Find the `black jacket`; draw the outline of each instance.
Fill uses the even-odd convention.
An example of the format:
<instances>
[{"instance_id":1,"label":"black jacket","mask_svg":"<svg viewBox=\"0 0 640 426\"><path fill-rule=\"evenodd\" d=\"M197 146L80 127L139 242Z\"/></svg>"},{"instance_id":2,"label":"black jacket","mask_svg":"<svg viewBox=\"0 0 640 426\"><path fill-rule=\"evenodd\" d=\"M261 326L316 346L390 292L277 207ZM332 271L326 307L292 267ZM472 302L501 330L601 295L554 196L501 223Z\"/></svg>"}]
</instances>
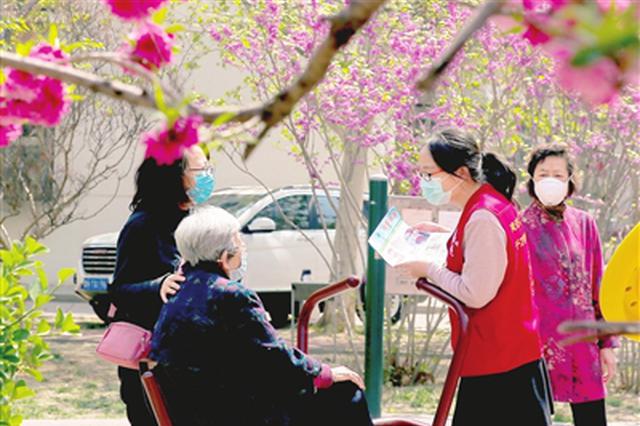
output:
<instances>
[{"instance_id":1,"label":"black jacket","mask_svg":"<svg viewBox=\"0 0 640 426\"><path fill-rule=\"evenodd\" d=\"M176 210L161 214L140 209L132 213L120 233L117 244L117 258L113 281L109 287L109 292L117 310L115 320L125 320L151 330L157 320L162 304L159 294L160 284L166 276L176 270L179 263L179 257L174 237L174 232L180 222L189 212Z\"/></svg>"},{"instance_id":2,"label":"black jacket","mask_svg":"<svg viewBox=\"0 0 640 426\"><path fill-rule=\"evenodd\" d=\"M300 424L294 421L297 406L301 403L300 397L314 393L314 378L321 374L323 366L320 362L287 345L278 335L267 319L263 304L255 292L236 282L219 281L219 272L214 262L204 262L195 267L185 264L183 268L186 280L182 283L180 291L164 305L153 332L151 358L160 364L154 369L167 400L175 426L280 425Z\"/></svg>"}]
</instances>

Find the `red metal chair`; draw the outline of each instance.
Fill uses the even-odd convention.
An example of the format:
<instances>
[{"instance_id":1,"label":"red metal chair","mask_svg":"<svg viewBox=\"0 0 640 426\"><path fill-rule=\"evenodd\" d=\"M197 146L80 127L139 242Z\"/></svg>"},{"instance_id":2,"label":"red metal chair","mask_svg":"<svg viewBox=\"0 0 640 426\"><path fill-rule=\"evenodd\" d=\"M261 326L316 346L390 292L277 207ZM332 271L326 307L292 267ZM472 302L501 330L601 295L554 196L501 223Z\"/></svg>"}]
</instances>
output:
<instances>
[{"instance_id":1,"label":"red metal chair","mask_svg":"<svg viewBox=\"0 0 640 426\"><path fill-rule=\"evenodd\" d=\"M429 283L421 278L416 284L417 287L448 305L458 317L459 339L447 375L441 396L432 426L444 426L452 403L460 376L461 367L468 344L468 318L461 303L451 295ZM354 276L333 284L314 292L304 304L299 315L297 341L297 347L304 352L308 352L308 329L311 313L317 304L340 293L350 289L357 288L360 284L360 280ZM140 362L141 379L150 404L159 426L172 426L172 424L162 392L152 372L146 362ZM374 426L429 426L423 423L407 419L401 419L388 418L374 420Z\"/></svg>"},{"instance_id":2,"label":"red metal chair","mask_svg":"<svg viewBox=\"0 0 640 426\"><path fill-rule=\"evenodd\" d=\"M464 310L463 304L445 291L429 283L425 279L420 279L415 283L418 288L446 304L451 308L458 319L459 337L445 381L443 389L433 422L431 426L445 426L447 417L450 410L459 380L462 363L468 347L468 317ZM308 328L310 315L316 305L324 300L348 289L358 287L360 282L357 278L353 277L326 287L312 294L302 307L298 325L297 347L304 352L308 352ZM429 426L423 423L412 420L387 418L374 420L374 426Z\"/></svg>"},{"instance_id":3,"label":"red metal chair","mask_svg":"<svg viewBox=\"0 0 640 426\"><path fill-rule=\"evenodd\" d=\"M141 377L141 381L156 420L158 426L172 426L172 422L170 418L164 396L154 375L147 362L144 361L140 363L139 369Z\"/></svg>"}]
</instances>

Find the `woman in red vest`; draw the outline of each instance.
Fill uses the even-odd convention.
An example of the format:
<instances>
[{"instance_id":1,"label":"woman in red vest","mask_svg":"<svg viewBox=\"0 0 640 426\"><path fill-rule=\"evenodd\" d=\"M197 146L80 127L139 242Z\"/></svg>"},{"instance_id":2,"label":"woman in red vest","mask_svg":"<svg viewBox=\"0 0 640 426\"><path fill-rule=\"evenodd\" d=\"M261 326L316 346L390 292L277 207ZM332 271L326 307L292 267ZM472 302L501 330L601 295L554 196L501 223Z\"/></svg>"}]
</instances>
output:
<instances>
[{"instance_id":1,"label":"woman in red vest","mask_svg":"<svg viewBox=\"0 0 640 426\"><path fill-rule=\"evenodd\" d=\"M540 348L537 313L533 300L533 285L526 236L516 208L511 200L516 180L515 172L491 153L482 153L473 138L454 130L448 130L435 134L420 154L419 165L423 195L433 205L451 204L462 209L460 220L449 241L446 266L427 261L406 263L404 267L415 277L425 277L466 304L469 319L470 344L463 364L453 422L454 426L478 425L541 426L550 425L551 400ZM455 348L457 338L454 334L452 341ZM422 230L434 230L423 225Z\"/></svg>"}]
</instances>

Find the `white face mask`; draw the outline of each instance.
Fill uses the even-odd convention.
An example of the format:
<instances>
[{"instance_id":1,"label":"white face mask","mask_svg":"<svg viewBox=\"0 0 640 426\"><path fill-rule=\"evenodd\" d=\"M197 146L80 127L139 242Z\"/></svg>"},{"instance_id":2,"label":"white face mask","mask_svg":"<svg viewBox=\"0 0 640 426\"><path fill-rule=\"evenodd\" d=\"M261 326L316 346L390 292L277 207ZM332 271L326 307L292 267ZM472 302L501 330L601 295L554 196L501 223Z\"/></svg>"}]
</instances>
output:
<instances>
[{"instance_id":1,"label":"white face mask","mask_svg":"<svg viewBox=\"0 0 640 426\"><path fill-rule=\"evenodd\" d=\"M534 183L534 191L537 197L545 206L550 207L556 206L562 203L567 196L569 187L568 183L556 178L548 177L549 178L544 178Z\"/></svg>"},{"instance_id":2,"label":"white face mask","mask_svg":"<svg viewBox=\"0 0 640 426\"><path fill-rule=\"evenodd\" d=\"M245 248L241 255L241 262L238 268L230 272L229 278L233 281L242 282L242 281L246 274L248 265L247 262L247 253Z\"/></svg>"}]
</instances>

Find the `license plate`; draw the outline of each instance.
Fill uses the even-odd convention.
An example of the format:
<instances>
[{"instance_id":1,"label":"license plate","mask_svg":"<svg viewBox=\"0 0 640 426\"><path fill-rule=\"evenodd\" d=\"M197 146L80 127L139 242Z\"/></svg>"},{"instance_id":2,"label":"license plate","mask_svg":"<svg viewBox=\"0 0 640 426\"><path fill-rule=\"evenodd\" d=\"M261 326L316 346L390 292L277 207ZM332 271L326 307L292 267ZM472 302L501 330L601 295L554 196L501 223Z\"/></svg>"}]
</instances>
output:
<instances>
[{"instance_id":1,"label":"license plate","mask_svg":"<svg viewBox=\"0 0 640 426\"><path fill-rule=\"evenodd\" d=\"M86 278L82 286L83 289L89 291L93 291L100 292L98 291L106 292L109 281L109 278Z\"/></svg>"}]
</instances>

